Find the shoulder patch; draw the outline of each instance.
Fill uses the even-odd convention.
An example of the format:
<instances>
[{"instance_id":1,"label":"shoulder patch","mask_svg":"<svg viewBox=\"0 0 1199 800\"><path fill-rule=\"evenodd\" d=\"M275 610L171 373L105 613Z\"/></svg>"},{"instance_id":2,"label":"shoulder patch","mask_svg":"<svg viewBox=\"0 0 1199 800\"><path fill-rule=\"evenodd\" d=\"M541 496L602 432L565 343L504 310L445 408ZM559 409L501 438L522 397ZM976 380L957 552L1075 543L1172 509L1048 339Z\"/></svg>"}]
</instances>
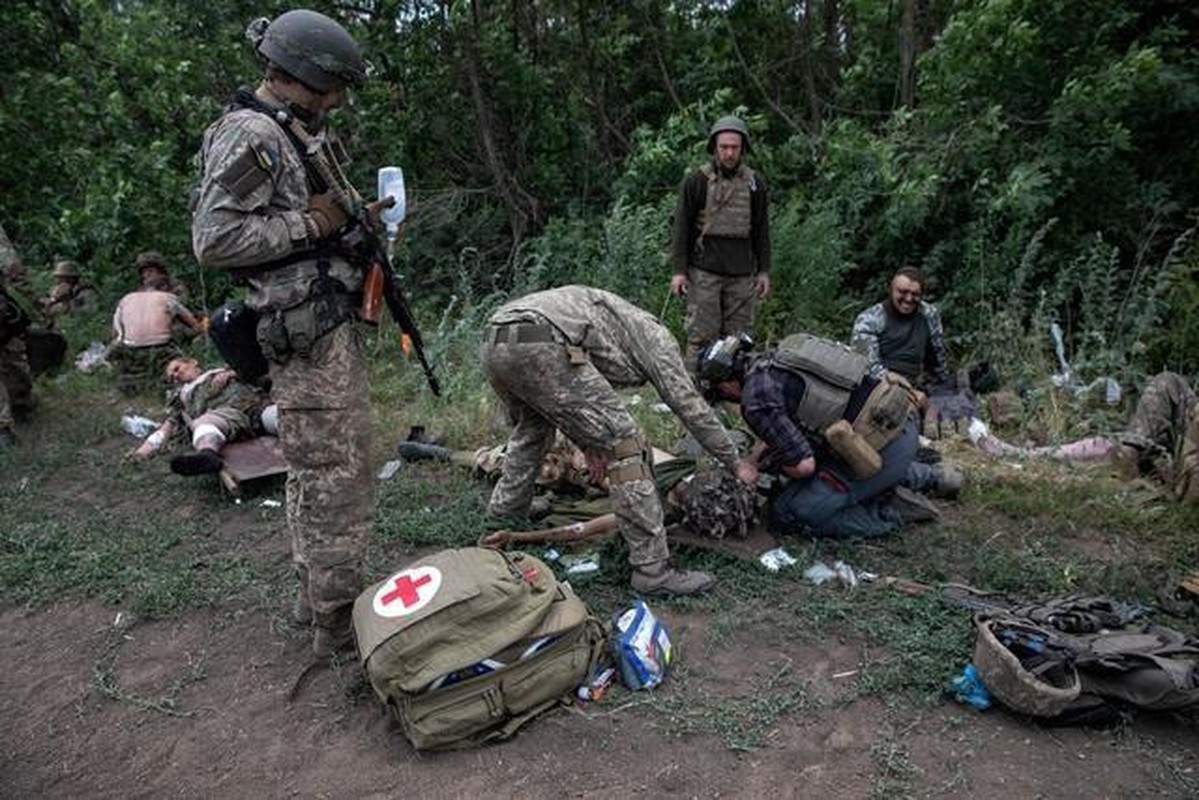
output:
<instances>
[{"instance_id":1,"label":"shoulder patch","mask_svg":"<svg viewBox=\"0 0 1199 800\"><path fill-rule=\"evenodd\" d=\"M244 200L272 176L272 165L277 162L278 156L265 146L260 144L247 144L240 154L225 163L216 178L223 187L240 200Z\"/></svg>"}]
</instances>

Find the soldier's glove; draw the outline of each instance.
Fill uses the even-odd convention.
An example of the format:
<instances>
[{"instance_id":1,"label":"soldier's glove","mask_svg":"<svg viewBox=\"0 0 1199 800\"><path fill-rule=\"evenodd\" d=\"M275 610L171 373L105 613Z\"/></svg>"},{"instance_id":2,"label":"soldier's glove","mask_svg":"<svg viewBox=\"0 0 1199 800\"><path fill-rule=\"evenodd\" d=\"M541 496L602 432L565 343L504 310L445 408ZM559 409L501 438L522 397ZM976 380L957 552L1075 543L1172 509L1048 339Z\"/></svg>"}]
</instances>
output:
<instances>
[{"instance_id":1,"label":"soldier's glove","mask_svg":"<svg viewBox=\"0 0 1199 800\"><path fill-rule=\"evenodd\" d=\"M370 226L373 230L378 231L380 227L380 217L383 211L394 206L397 201L395 196L389 196L373 202L366 205L366 210Z\"/></svg>"},{"instance_id":2,"label":"soldier's glove","mask_svg":"<svg viewBox=\"0 0 1199 800\"><path fill-rule=\"evenodd\" d=\"M955 434L966 435L971 419L980 415L974 393L967 389L949 390L933 389L930 393L923 424L923 433L926 438L935 440Z\"/></svg>"},{"instance_id":3,"label":"soldier's glove","mask_svg":"<svg viewBox=\"0 0 1199 800\"><path fill-rule=\"evenodd\" d=\"M337 200L333 192L311 195L306 215L305 224L309 229L310 238L320 240L335 232L345 225L348 220L348 216Z\"/></svg>"}]
</instances>

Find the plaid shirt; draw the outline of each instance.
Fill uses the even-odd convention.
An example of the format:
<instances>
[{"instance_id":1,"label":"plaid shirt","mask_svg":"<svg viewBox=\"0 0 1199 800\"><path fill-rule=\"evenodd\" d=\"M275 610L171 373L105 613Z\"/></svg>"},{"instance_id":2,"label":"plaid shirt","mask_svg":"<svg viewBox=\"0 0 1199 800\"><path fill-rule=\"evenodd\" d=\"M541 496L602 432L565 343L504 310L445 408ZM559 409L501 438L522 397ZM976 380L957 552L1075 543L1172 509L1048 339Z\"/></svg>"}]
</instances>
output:
<instances>
[{"instance_id":1,"label":"plaid shirt","mask_svg":"<svg viewBox=\"0 0 1199 800\"><path fill-rule=\"evenodd\" d=\"M806 387L805 379L795 372L763 363L750 369L743 384L741 399L741 414L757 436L767 445L768 449L761 462L766 468L773 469L796 465L807 458L816 456L815 444L796 419L794 413L803 397ZM878 383L868 376L853 391L843 417L851 421L857 416L870 392Z\"/></svg>"}]
</instances>

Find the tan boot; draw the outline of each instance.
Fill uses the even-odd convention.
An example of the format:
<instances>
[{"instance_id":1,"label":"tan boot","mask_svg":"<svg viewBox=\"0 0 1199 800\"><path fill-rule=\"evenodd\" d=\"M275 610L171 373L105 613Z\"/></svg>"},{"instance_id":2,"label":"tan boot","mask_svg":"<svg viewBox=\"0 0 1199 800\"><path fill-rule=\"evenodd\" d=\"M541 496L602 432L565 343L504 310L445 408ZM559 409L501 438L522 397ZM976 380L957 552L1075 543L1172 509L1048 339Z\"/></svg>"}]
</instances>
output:
<instances>
[{"instance_id":1,"label":"tan boot","mask_svg":"<svg viewBox=\"0 0 1199 800\"><path fill-rule=\"evenodd\" d=\"M318 660L326 660L330 658L336 653L353 650L355 642L354 632L352 624L352 609L348 606L321 619L317 619L317 624L314 628L313 653Z\"/></svg>"},{"instance_id":2,"label":"tan boot","mask_svg":"<svg viewBox=\"0 0 1199 800\"><path fill-rule=\"evenodd\" d=\"M633 589L641 594L651 596L675 596L699 594L707 591L715 585L715 578L706 572L683 570L670 567L665 560L653 564L634 567L631 582Z\"/></svg>"}]
</instances>

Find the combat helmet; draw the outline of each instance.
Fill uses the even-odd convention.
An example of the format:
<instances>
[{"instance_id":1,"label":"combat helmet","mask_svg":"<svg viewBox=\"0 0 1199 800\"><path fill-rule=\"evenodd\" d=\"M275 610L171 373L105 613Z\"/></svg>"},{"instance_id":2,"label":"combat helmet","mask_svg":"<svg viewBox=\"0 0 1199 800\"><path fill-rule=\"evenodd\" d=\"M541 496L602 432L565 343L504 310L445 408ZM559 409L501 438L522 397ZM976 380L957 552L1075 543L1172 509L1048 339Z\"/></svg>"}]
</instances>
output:
<instances>
[{"instance_id":1,"label":"combat helmet","mask_svg":"<svg viewBox=\"0 0 1199 800\"><path fill-rule=\"evenodd\" d=\"M135 268L139 273L148 268L155 268L165 273L169 272L166 259L159 251L145 251L138 254L135 259L134 264Z\"/></svg>"},{"instance_id":2,"label":"combat helmet","mask_svg":"<svg viewBox=\"0 0 1199 800\"><path fill-rule=\"evenodd\" d=\"M79 278L81 274L77 265L74 261L67 259L61 259L56 261L51 275L56 278Z\"/></svg>"},{"instance_id":3,"label":"combat helmet","mask_svg":"<svg viewBox=\"0 0 1199 800\"><path fill-rule=\"evenodd\" d=\"M729 380L741 380L748 365L749 353L754 346L754 340L747 334L741 333L714 340L701 349L697 357L695 373L699 380L714 384Z\"/></svg>"},{"instance_id":4,"label":"combat helmet","mask_svg":"<svg viewBox=\"0 0 1199 800\"><path fill-rule=\"evenodd\" d=\"M745 539L756 514L756 490L724 469L710 469L697 472L688 482L686 495L681 504L683 525L700 536L721 539L728 537Z\"/></svg>"},{"instance_id":5,"label":"combat helmet","mask_svg":"<svg viewBox=\"0 0 1199 800\"><path fill-rule=\"evenodd\" d=\"M365 80L366 67L358 44L340 24L323 14L305 9L298 9L283 13L272 21L256 20L247 30L247 34L255 44L257 52L269 62L318 92L328 92L340 89L347 85L360 86Z\"/></svg>"},{"instance_id":6,"label":"combat helmet","mask_svg":"<svg viewBox=\"0 0 1199 800\"><path fill-rule=\"evenodd\" d=\"M711 127L708 139L707 150L709 154L715 153L716 136L722 132L736 132L741 134L743 143L743 152L747 153L751 150L749 131L745 122L738 117L729 115L718 119Z\"/></svg>"},{"instance_id":7,"label":"combat helmet","mask_svg":"<svg viewBox=\"0 0 1199 800\"><path fill-rule=\"evenodd\" d=\"M993 696L1006 706L1016 711L1038 717L1053 717L1062 713L1079 697L1081 690L1080 680L1069 652L1055 641L1054 634L1029 623L1011 618L992 618L978 617L976 621L977 635L973 659L983 683Z\"/></svg>"}]
</instances>

